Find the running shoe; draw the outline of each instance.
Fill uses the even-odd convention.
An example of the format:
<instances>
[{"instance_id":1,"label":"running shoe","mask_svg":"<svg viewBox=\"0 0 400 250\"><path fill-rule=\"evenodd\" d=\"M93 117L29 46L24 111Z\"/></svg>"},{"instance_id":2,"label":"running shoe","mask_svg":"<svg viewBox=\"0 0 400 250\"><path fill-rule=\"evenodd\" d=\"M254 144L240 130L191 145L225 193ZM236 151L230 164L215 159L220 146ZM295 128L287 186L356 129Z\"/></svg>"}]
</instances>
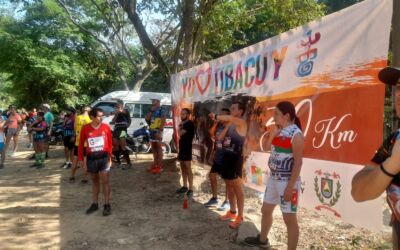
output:
<instances>
[{"instance_id":1,"label":"running shoe","mask_svg":"<svg viewBox=\"0 0 400 250\"><path fill-rule=\"evenodd\" d=\"M270 244L268 238L267 239L265 242L260 241L260 234L259 234L255 237L246 237L243 242L245 244L252 247L260 247L258 248L266 249L270 248Z\"/></svg>"},{"instance_id":2,"label":"running shoe","mask_svg":"<svg viewBox=\"0 0 400 250\"><path fill-rule=\"evenodd\" d=\"M163 169L159 166L156 166L150 171L154 174L161 174L162 170Z\"/></svg>"},{"instance_id":3,"label":"running shoe","mask_svg":"<svg viewBox=\"0 0 400 250\"><path fill-rule=\"evenodd\" d=\"M153 170L156 166L152 165L148 168L147 169L148 172L152 172Z\"/></svg>"},{"instance_id":4,"label":"running shoe","mask_svg":"<svg viewBox=\"0 0 400 250\"><path fill-rule=\"evenodd\" d=\"M218 198L212 197L209 201L204 204L205 207L213 207L217 205L219 203Z\"/></svg>"},{"instance_id":5,"label":"running shoe","mask_svg":"<svg viewBox=\"0 0 400 250\"><path fill-rule=\"evenodd\" d=\"M90 207L86 210L86 214L88 215L93 213L94 212L98 210L98 204L96 203L92 203Z\"/></svg>"},{"instance_id":6,"label":"running shoe","mask_svg":"<svg viewBox=\"0 0 400 250\"><path fill-rule=\"evenodd\" d=\"M236 217L236 219L230 223L229 227L232 229L235 229L239 228L239 227L242 223L243 222L243 218L241 217Z\"/></svg>"},{"instance_id":7,"label":"running shoe","mask_svg":"<svg viewBox=\"0 0 400 250\"><path fill-rule=\"evenodd\" d=\"M193 197L193 191L192 190L188 190L186 194L188 199L194 198Z\"/></svg>"},{"instance_id":8,"label":"running shoe","mask_svg":"<svg viewBox=\"0 0 400 250\"><path fill-rule=\"evenodd\" d=\"M176 194L184 194L188 192L188 188L186 187L181 187L180 189L176 190Z\"/></svg>"},{"instance_id":9,"label":"running shoe","mask_svg":"<svg viewBox=\"0 0 400 250\"><path fill-rule=\"evenodd\" d=\"M15 157L16 156L15 152L12 152L7 155L10 157Z\"/></svg>"},{"instance_id":10,"label":"running shoe","mask_svg":"<svg viewBox=\"0 0 400 250\"><path fill-rule=\"evenodd\" d=\"M38 169L44 168L46 166L42 163L40 164L39 164L35 167Z\"/></svg>"},{"instance_id":11,"label":"running shoe","mask_svg":"<svg viewBox=\"0 0 400 250\"><path fill-rule=\"evenodd\" d=\"M111 208L110 204L105 204L103 210L103 216L107 216L111 214Z\"/></svg>"},{"instance_id":12,"label":"running shoe","mask_svg":"<svg viewBox=\"0 0 400 250\"><path fill-rule=\"evenodd\" d=\"M225 211L231 208L230 207L229 201L225 200L219 208L216 209L219 211Z\"/></svg>"},{"instance_id":13,"label":"running shoe","mask_svg":"<svg viewBox=\"0 0 400 250\"><path fill-rule=\"evenodd\" d=\"M75 177L70 177L69 180L70 183L75 183Z\"/></svg>"},{"instance_id":14,"label":"running shoe","mask_svg":"<svg viewBox=\"0 0 400 250\"><path fill-rule=\"evenodd\" d=\"M66 169L68 164L66 161L65 163L60 166L60 168L62 168Z\"/></svg>"},{"instance_id":15,"label":"running shoe","mask_svg":"<svg viewBox=\"0 0 400 250\"><path fill-rule=\"evenodd\" d=\"M71 168L72 166L72 162L69 162L67 165L67 169Z\"/></svg>"},{"instance_id":16,"label":"running shoe","mask_svg":"<svg viewBox=\"0 0 400 250\"><path fill-rule=\"evenodd\" d=\"M232 211L227 211L225 215L220 216L220 220L227 221L225 220L230 220L232 221L236 219L237 217L236 213L230 212Z\"/></svg>"}]
</instances>

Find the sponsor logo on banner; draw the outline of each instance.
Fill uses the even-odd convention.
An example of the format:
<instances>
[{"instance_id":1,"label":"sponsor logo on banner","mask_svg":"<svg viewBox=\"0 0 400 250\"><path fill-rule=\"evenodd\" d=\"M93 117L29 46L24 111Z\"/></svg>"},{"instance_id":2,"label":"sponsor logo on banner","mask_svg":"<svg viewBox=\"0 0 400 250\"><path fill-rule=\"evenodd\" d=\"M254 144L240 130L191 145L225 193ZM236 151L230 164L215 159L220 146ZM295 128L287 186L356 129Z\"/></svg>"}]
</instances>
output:
<instances>
[{"instance_id":1,"label":"sponsor logo on banner","mask_svg":"<svg viewBox=\"0 0 400 250\"><path fill-rule=\"evenodd\" d=\"M335 172L332 173L326 172L323 173L321 169L314 172L316 175L314 179L314 188L316 195L318 199L322 205L319 205L314 208L321 212L321 209L325 209L333 213L337 217L341 217L338 211L334 210L333 208L340 198L341 194L341 188L342 186L340 182L340 175Z\"/></svg>"}]
</instances>

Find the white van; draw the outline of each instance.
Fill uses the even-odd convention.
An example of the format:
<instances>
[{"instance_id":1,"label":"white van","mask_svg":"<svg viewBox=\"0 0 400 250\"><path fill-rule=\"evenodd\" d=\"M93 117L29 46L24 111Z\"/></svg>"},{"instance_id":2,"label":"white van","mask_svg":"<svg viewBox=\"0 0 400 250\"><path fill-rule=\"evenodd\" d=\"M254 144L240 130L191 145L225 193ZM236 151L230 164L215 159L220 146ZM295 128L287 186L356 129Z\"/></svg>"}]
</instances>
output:
<instances>
[{"instance_id":1,"label":"white van","mask_svg":"<svg viewBox=\"0 0 400 250\"><path fill-rule=\"evenodd\" d=\"M96 107L100 108L104 111L105 117L102 122L109 124L115 115L111 114L115 111L117 100L122 100L124 103L124 108L128 110L131 116L132 122L128 130L128 134L132 136L133 132L138 129L147 124L144 118L146 114L150 111L152 105L150 100L155 96L161 97L161 105L167 112L167 117L163 135L163 141L171 145L171 148L174 152L173 131L173 127L171 107L171 94L167 93L144 92L122 91L116 91L107 94L101 97L91 105L92 108Z\"/></svg>"}]
</instances>

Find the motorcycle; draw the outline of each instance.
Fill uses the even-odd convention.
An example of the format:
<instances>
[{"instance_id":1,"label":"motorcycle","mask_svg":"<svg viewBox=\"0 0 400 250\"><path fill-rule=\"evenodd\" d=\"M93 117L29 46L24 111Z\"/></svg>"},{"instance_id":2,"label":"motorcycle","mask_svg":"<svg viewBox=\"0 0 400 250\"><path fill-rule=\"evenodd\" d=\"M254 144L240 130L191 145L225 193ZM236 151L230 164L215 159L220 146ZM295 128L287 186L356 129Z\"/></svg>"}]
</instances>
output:
<instances>
[{"instance_id":1,"label":"motorcycle","mask_svg":"<svg viewBox=\"0 0 400 250\"><path fill-rule=\"evenodd\" d=\"M64 131L62 125L64 123L60 122L55 124L54 125L51 132L49 144L52 145L62 144L64 140Z\"/></svg>"},{"instance_id":2,"label":"motorcycle","mask_svg":"<svg viewBox=\"0 0 400 250\"><path fill-rule=\"evenodd\" d=\"M134 131L132 137L128 137L127 140L127 146L132 149L132 151L136 153L136 154L141 153L147 153L151 152L150 132L147 126L143 126L137 130ZM168 142L161 141L161 145L163 152L163 154L167 154L171 153L171 148Z\"/></svg>"}]
</instances>

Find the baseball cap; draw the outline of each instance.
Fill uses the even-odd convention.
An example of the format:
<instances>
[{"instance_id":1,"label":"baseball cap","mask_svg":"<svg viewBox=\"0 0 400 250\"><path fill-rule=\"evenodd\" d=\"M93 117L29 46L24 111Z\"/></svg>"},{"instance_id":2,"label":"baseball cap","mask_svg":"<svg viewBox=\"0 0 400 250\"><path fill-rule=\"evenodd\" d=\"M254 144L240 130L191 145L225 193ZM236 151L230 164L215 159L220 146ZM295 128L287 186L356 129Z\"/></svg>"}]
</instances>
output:
<instances>
[{"instance_id":1,"label":"baseball cap","mask_svg":"<svg viewBox=\"0 0 400 250\"><path fill-rule=\"evenodd\" d=\"M151 98L149 99L152 100L156 100L161 101L162 97L162 96L157 94L153 94Z\"/></svg>"},{"instance_id":2,"label":"baseball cap","mask_svg":"<svg viewBox=\"0 0 400 250\"><path fill-rule=\"evenodd\" d=\"M50 109L50 105L46 103L44 104L42 104L42 106L48 109Z\"/></svg>"},{"instance_id":3,"label":"baseball cap","mask_svg":"<svg viewBox=\"0 0 400 250\"><path fill-rule=\"evenodd\" d=\"M398 80L400 77L400 68L392 67L386 67L381 70L378 75L379 80L386 84L392 85L396 85Z\"/></svg>"}]
</instances>

